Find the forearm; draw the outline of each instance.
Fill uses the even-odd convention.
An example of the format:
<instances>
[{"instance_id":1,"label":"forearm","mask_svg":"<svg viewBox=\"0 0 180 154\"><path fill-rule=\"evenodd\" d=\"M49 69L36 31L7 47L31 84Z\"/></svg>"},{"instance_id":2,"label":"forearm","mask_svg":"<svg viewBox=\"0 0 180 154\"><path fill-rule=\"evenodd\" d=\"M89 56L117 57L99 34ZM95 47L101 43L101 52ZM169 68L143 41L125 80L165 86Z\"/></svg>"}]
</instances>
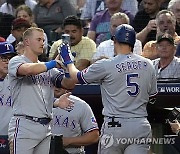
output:
<instances>
[{"instance_id":1,"label":"forearm","mask_svg":"<svg viewBox=\"0 0 180 154\"><path fill-rule=\"evenodd\" d=\"M85 146L95 143L97 143L99 139L99 130L94 130L92 131L84 134L84 135L76 137L63 137L63 142L64 146Z\"/></svg>"},{"instance_id":2,"label":"forearm","mask_svg":"<svg viewBox=\"0 0 180 154\"><path fill-rule=\"evenodd\" d=\"M146 26L143 30L136 34L137 39L141 41L143 45L145 43L147 36L149 33L148 29L147 28Z\"/></svg>"},{"instance_id":3,"label":"forearm","mask_svg":"<svg viewBox=\"0 0 180 154\"><path fill-rule=\"evenodd\" d=\"M68 71L70 75L70 76L75 83L79 83L78 82L77 74L79 71L75 66L74 64L68 64L67 68L68 66Z\"/></svg>"},{"instance_id":4,"label":"forearm","mask_svg":"<svg viewBox=\"0 0 180 154\"><path fill-rule=\"evenodd\" d=\"M56 66L56 62L54 60L53 62L49 62L43 63L45 62L35 63L26 63L21 65L18 69L18 75L36 75L46 71L50 69L51 69Z\"/></svg>"},{"instance_id":5,"label":"forearm","mask_svg":"<svg viewBox=\"0 0 180 154\"><path fill-rule=\"evenodd\" d=\"M72 90L75 86L76 82L71 78L67 78L65 76L61 82L61 87L68 90Z\"/></svg>"}]
</instances>

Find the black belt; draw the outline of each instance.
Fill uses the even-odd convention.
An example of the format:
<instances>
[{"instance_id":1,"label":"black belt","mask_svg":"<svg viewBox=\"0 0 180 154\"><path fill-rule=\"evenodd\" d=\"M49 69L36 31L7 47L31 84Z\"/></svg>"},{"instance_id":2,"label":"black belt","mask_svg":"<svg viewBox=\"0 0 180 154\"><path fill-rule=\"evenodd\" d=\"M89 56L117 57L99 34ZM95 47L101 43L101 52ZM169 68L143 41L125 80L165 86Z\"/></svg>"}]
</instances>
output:
<instances>
[{"instance_id":1,"label":"black belt","mask_svg":"<svg viewBox=\"0 0 180 154\"><path fill-rule=\"evenodd\" d=\"M44 118L46 117L42 118L39 118L31 116L25 115L20 115L16 114L13 116L20 116L24 117L29 120L40 123L40 124L45 125L49 124L49 123L51 120L51 118Z\"/></svg>"}]
</instances>

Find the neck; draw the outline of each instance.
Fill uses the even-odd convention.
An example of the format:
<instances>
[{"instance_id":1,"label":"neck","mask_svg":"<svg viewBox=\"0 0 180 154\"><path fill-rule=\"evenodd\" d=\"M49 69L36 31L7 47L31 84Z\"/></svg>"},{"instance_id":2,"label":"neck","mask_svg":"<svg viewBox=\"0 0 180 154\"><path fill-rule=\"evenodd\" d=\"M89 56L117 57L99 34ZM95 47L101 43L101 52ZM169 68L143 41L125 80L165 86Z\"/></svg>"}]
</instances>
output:
<instances>
[{"instance_id":1,"label":"neck","mask_svg":"<svg viewBox=\"0 0 180 154\"><path fill-rule=\"evenodd\" d=\"M124 44L120 44L118 45L117 45L115 49L115 53L117 53L117 55L120 54L129 54L133 51L131 51L132 48L128 45Z\"/></svg>"},{"instance_id":2,"label":"neck","mask_svg":"<svg viewBox=\"0 0 180 154\"><path fill-rule=\"evenodd\" d=\"M118 9L113 9L109 10L111 9L108 10L111 17L113 14L114 14L119 12L120 10L120 8L116 8Z\"/></svg>"},{"instance_id":3,"label":"neck","mask_svg":"<svg viewBox=\"0 0 180 154\"><path fill-rule=\"evenodd\" d=\"M50 7L54 2L56 0L49 0L49 1L46 5L47 8L51 8Z\"/></svg>"},{"instance_id":4,"label":"neck","mask_svg":"<svg viewBox=\"0 0 180 154\"><path fill-rule=\"evenodd\" d=\"M25 58L26 57L34 63L38 62L38 55L34 54L35 53L31 50L27 48L26 47L24 54Z\"/></svg>"},{"instance_id":5,"label":"neck","mask_svg":"<svg viewBox=\"0 0 180 154\"><path fill-rule=\"evenodd\" d=\"M164 68L170 64L174 57L169 57L171 58L167 57L169 58L161 58L159 64L159 68Z\"/></svg>"}]
</instances>

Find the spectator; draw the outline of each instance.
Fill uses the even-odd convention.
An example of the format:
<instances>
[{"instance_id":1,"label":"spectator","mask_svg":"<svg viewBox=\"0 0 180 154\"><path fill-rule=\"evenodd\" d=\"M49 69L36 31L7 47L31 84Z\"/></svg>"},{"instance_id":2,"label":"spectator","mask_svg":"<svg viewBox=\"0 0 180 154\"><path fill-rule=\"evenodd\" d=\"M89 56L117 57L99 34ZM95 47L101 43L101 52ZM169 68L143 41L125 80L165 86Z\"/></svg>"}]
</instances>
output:
<instances>
[{"instance_id":1,"label":"spectator","mask_svg":"<svg viewBox=\"0 0 180 154\"><path fill-rule=\"evenodd\" d=\"M120 12L127 14L130 19L130 23L131 25L134 17L130 12L126 10L121 10L122 0L105 0L106 7L108 7L103 11L98 12L100 13L96 13L96 14L91 22L89 30L87 36L96 42L97 46L98 45L103 41L107 40L111 38L110 29L110 20L111 16L115 13Z\"/></svg>"},{"instance_id":2,"label":"spectator","mask_svg":"<svg viewBox=\"0 0 180 154\"><path fill-rule=\"evenodd\" d=\"M155 19L157 13L159 12L161 4L160 1L156 0L142 0L143 8L144 6L143 10L138 11L134 18L133 25L134 28L137 33L137 39L139 39L142 43L144 47L144 44L149 41L157 39L156 38L156 27L157 29L156 23L154 19Z\"/></svg>"},{"instance_id":3,"label":"spectator","mask_svg":"<svg viewBox=\"0 0 180 154\"><path fill-rule=\"evenodd\" d=\"M30 23L26 20L22 18L18 18L14 20L13 19L12 25L12 29L11 31L12 35L15 39L15 41L13 42L8 42L11 43L14 47L15 49L17 44L17 43L21 41L22 41L22 37L24 32L25 32L25 30L31 27Z\"/></svg>"},{"instance_id":4,"label":"spectator","mask_svg":"<svg viewBox=\"0 0 180 154\"><path fill-rule=\"evenodd\" d=\"M8 79L8 74L7 76L8 70L8 65L9 61L16 53L12 45L6 42L0 42L0 80L1 89L0 90L0 117L1 115L0 122L0 140L5 142L1 142L0 151L1 154L9 154L9 150L8 137L8 127L12 113L12 104L10 92L10 85ZM3 143L3 147L2 145Z\"/></svg>"},{"instance_id":5,"label":"spectator","mask_svg":"<svg viewBox=\"0 0 180 154\"><path fill-rule=\"evenodd\" d=\"M89 66L92 58L93 53L96 51L96 45L93 40L89 39L88 37L84 37L83 34L83 28L80 19L76 16L69 16L65 18L63 25L63 30L65 34L69 34L70 36L71 51L75 53L76 53L75 59L75 64L77 68L81 70ZM54 42L50 50L50 56L49 54L50 59L54 59L58 53L58 49L59 45L63 42L62 41L61 39L55 42Z\"/></svg>"},{"instance_id":6,"label":"spectator","mask_svg":"<svg viewBox=\"0 0 180 154\"><path fill-rule=\"evenodd\" d=\"M33 12L35 18L35 22L38 26L39 27L43 29L47 35L48 40L51 42L56 40L59 38L58 34L61 34L62 30L62 25L63 21L67 16L72 15L76 15L76 11L72 4L67 0L55 0L57 1L51 0L39 0L39 2L36 6ZM55 38L54 36L55 34Z\"/></svg>"},{"instance_id":7,"label":"spectator","mask_svg":"<svg viewBox=\"0 0 180 154\"><path fill-rule=\"evenodd\" d=\"M156 58L158 59L153 60L153 65L155 66L156 74L158 79L170 80L180 78L180 58L175 57L176 48L175 46L173 37L169 34L167 33L161 34L163 35L158 36L156 45L157 53L159 57L160 58Z\"/></svg>"},{"instance_id":8,"label":"spectator","mask_svg":"<svg viewBox=\"0 0 180 154\"><path fill-rule=\"evenodd\" d=\"M175 31L176 21L176 19L174 15L171 11L166 10L162 10L157 14L156 18L157 28L157 37L163 33L167 32L169 34L172 36L173 36L175 44L176 46L180 41L180 35L179 37ZM143 56L152 60L157 58L159 57L157 53L156 46L156 41L150 41L146 43L143 49L143 53L142 54Z\"/></svg>"},{"instance_id":9,"label":"spectator","mask_svg":"<svg viewBox=\"0 0 180 154\"><path fill-rule=\"evenodd\" d=\"M15 19L13 15L12 17L12 15L0 12L0 36L6 39L11 33L11 29L12 21Z\"/></svg>"},{"instance_id":10,"label":"spectator","mask_svg":"<svg viewBox=\"0 0 180 154\"><path fill-rule=\"evenodd\" d=\"M66 109L54 108L53 111L52 132L52 134L57 135L63 134L63 144L65 148L66 152L67 150L69 154L81 153L85 153L84 148L84 146L91 145L89 144L97 143L99 138L99 132L97 122L92 110L88 104L83 100L75 96L71 95L70 95L69 99L70 99L74 102L74 106L70 109ZM62 89L55 88L55 97L58 98L63 94L66 93L66 90L61 88Z\"/></svg>"},{"instance_id":11,"label":"spectator","mask_svg":"<svg viewBox=\"0 0 180 154\"><path fill-rule=\"evenodd\" d=\"M93 54L92 62L93 62L100 59L105 58L111 58L115 56L114 53L114 43L112 39L108 39L110 40L107 40L101 43L100 44L97 48L97 49L94 55ZM119 13L116 13L111 17L110 24L111 29L110 27L111 36L114 36L114 34L116 27L122 24L129 24L129 20L128 16L124 13L117 12ZM141 55L142 53L142 45L140 41L138 40L137 39L134 46L133 53L135 53Z\"/></svg>"},{"instance_id":12,"label":"spectator","mask_svg":"<svg viewBox=\"0 0 180 154\"><path fill-rule=\"evenodd\" d=\"M173 12L176 18L176 32L179 36L180 34L180 0L172 0L169 2L168 9L169 10Z\"/></svg>"},{"instance_id":13,"label":"spectator","mask_svg":"<svg viewBox=\"0 0 180 154\"><path fill-rule=\"evenodd\" d=\"M33 17L32 10L26 5L21 5L16 9L15 16L16 19L19 18L27 20L31 26L34 24L33 21ZM7 37L6 41L10 43L12 43L17 39L11 34Z\"/></svg>"},{"instance_id":14,"label":"spectator","mask_svg":"<svg viewBox=\"0 0 180 154\"><path fill-rule=\"evenodd\" d=\"M30 24L32 26L37 27L37 26L34 22L34 18L32 10L26 5L20 5L16 10L15 17L17 18L21 18L27 20ZM44 32L45 38L44 52L43 57L44 57L43 61L46 61L48 56L48 43L47 36ZM7 42L11 43L16 41L16 39L11 33L6 40ZM39 58L39 60L41 56L42 58L42 54Z\"/></svg>"},{"instance_id":15,"label":"spectator","mask_svg":"<svg viewBox=\"0 0 180 154\"><path fill-rule=\"evenodd\" d=\"M87 19L91 20L97 12L104 10L106 7L104 1L105 0L86 0L86 1L83 8L81 16L82 21L83 20L87 20ZM128 10L129 11L135 16L136 13L138 9L138 4L137 0L130 0L132 1L127 0L123 0L122 2L122 6L120 7L124 10Z\"/></svg>"},{"instance_id":16,"label":"spectator","mask_svg":"<svg viewBox=\"0 0 180 154\"><path fill-rule=\"evenodd\" d=\"M0 8L0 12L1 12L13 15L14 17L15 15L15 13L18 6L25 4L31 8L32 11L37 3L35 0L5 0L7 1L3 4L2 5Z\"/></svg>"}]
</instances>

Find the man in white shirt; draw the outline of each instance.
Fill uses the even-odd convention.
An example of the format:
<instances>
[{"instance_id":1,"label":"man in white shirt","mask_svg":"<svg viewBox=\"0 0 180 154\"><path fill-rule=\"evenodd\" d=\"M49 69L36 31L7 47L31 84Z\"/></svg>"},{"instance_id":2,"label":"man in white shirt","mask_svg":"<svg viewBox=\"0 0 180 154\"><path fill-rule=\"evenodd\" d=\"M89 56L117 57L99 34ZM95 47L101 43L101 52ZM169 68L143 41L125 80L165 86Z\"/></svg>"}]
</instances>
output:
<instances>
[{"instance_id":1,"label":"man in white shirt","mask_svg":"<svg viewBox=\"0 0 180 154\"><path fill-rule=\"evenodd\" d=\"M92 62L96 62L94 61L99 60L103 58L109 58L114 57L114 44L113 40L109 39L109 40L104 41L98 46L96 51L94 55L93 54ZM110 27L111 25L110 29L112 37L114 34L114 30L115 32L116 27L122 24L129 24L129 18L125 13L117 12L119 13L115 13L111 18L110 25L111 23ZM138 40L136 38L136 40L133 51L135 53L141 55L142 51L142 43Z\"/></svg>"}]
</instances>

